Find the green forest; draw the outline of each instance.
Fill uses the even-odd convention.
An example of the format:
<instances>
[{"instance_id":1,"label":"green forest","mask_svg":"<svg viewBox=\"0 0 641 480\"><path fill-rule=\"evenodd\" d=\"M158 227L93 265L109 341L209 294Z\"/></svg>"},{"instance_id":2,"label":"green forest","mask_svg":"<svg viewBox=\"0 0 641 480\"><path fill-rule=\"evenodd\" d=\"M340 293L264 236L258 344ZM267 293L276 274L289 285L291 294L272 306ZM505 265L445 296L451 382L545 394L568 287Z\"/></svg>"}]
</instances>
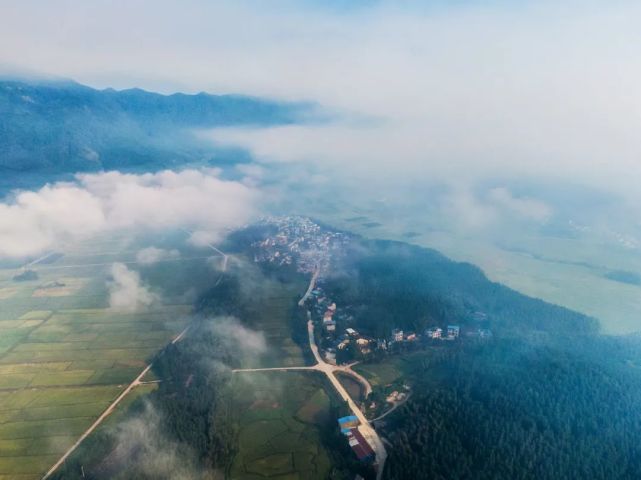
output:
<instances>
[{"instance_id":1,"label":"green forest","mask_svg":"<svg viewBox=\"0 0 641 480\"><path fill-rule=\"evenodd\" d=\"M406 358L404 373L414 392L406 404L378 426L391 443L385 477L391 479L641 479L641 344L637 337L611 337L599 334L597 320L523 295L488 280L481 271L472 265L452 262L436 252L395 242L361 241L345 258L341 276L328 280L325 286L334 301L352 310L356 327L371 334L388 337L392 327L422 331L425 327L459 324L464 332L483 327L493 331L491 340L464 335L456 342L425 343L424 348Z\"/></svg>"}]
</instances>

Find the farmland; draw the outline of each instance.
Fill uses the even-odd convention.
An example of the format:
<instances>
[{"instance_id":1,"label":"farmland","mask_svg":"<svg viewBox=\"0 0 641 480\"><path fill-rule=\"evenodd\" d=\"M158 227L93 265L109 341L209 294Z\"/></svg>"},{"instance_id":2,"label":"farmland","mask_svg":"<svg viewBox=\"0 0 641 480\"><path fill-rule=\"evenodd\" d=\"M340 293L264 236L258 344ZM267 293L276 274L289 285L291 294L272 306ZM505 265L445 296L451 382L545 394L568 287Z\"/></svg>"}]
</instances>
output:
<instances>
[{"instance_id":1,"label":"farmland","mask_svg":"<svg viewBox=\"0 0 641 480\"><path fill-rule=\"evenodd\" d=\"M331 467L329 455L320 438L320 428L328 423L330 416L330 400L316 375L290 372L283 374L271 373L246 373L234 377L234 403L239 420L238 452L231 467L231 479L250 480L264 478L309 479L326 479Z\"/></svg>"},{"instance_id":2,"label":"farmland","mask_svg":"<svg viewBox=\"0 0 641 480\"><path fill-rule=\"evenodd\" d=\"M361 374L369 381L373 388L384 387L395 382L402 377L402 365L405 359L398 357L392 357L378 363L360 364L354 366L353 370Z\"/></svg>"},{"instance_id":3,"label":"farmland","mask_svg":"<svg viewBox=\"0 0 641 480\"><path fill-rule=\"evenodd\" d=\"M261 332L265 337L267 349L265 353L256 357L245 359L242 368L305 366L305 360L301 346L292 340L292 323L297 312L296 302L306 287L305 283L296 281L283 283L273 280L263 279L261 287L257 289L255 301L251 301L249 315L243 320L253 329ZM299 321L298 326L304 329L304 321ZM306 338L306 331L302 337Z\"/></svg>"},{"instance_id":4,"label":"farmland","mask_svg":"<svg viewBox=\"0 0 641 480\"><path fill-rule=\"evenodd\" d=\"M173 286L179 280L185 290L196 283L211 280L212 272L204 260L209 252L189 252L172 262L171 269L164 265L137 265L136 254L145 244L124 236L95 238L67 246L64 252L50 255L27 267L9 264L0 265L0 480L11 478L24 480L39 478L77 439L142 370L159 350L184 329L188 321L192 302ZM109 307L110 269L115 262L121 262L140 274L143 283L155 292L162 293L163 301L135 309L114 309ZM154 239L161 244L175 242L176 234Z\"/></svg>"}]
</instances>

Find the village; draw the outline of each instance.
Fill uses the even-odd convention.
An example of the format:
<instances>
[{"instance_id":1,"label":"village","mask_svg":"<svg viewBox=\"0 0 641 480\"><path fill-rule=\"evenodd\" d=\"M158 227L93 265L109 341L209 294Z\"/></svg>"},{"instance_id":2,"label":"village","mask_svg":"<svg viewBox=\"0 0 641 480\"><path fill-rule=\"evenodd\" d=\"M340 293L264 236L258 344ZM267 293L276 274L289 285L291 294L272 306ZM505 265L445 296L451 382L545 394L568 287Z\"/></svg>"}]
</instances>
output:
<instances>
[{"instance_id":1,"label":"village","mask_svg":"<svg viewBox=\"0 0 641 480\"><path fill-rule=\"evenodd\" d=\"M329 365L344 366L351 371L350 367L356 363L376 361L382 357L436 344L460 341L462 330L459 324L435 325L419 332L393 328L385 337L374 337L357 330L352 305L338 305L324 289L324 276L331 273L332 261L344 254L346 245L352 240L350 235L325 229L307 217L266 217L262 222L276 231L262 240L253 243L254 251L254 261L285 268L290 267L300 273L312 276L308 290L298 304L307 308L311 337L316 339L317 354ZM363 397L364 401L355 413L360 416L362 410L372 422L380 420L406 401L411 393L409 385L402 382L397 385L388 385L376 395L377 399ZM376 453L358 428L362 423L356 415L349 415L338 419L339 426L353 452L362 463L373 463L376 459ZM465 330L465 336L486 339L493 337L490 329L476 328ZM473 319L477 324L487 319L483 312L474 312Z\"/></svg>"},{"instance_id":2,"label":"village","mask_svg":"<svg viewBox=\"0 0 641 480\"><path fill-rule=\"evenodd\" d=\"M294 266L299 273L312 274L316 271L329 272L331 259L338 253L343 252L343 247L349 243L351 236L345 233L332 231L322 227L307 217L291 216L284 217L265 217L258 223L271 226L276 228L276 232L263 240L256 242L252 245L255 249L254 258L255 262L272 264L276 266Z\"/></svg>"},{"instance_id":3,"label":"village","mask_svg":"<svg viewBox=\"0 0 641 480\"><path fill-rule=\"evenodd\" d=\"M401 346L432 344L436 341L451 342L458 340L461 335L461 326L452 324L444 327L436 326L431 327L422 332L406 331L400 328L394 328L386 338L374 338L360 332L353 327L354 317L348 313L350 307L343 309L339 308L335 302L325 294L322 287L317 285L315 289L311 291L309 302L311 307L312 318L318 333L319 347L326 362L333 364L346 364L356 361L364 361L372 359L377 352L388 353L394 352ZM467 336L477 336L481 338L488 338L492 336L492 332L486 328L466 332Z\"/></svg>"}]
</instances>

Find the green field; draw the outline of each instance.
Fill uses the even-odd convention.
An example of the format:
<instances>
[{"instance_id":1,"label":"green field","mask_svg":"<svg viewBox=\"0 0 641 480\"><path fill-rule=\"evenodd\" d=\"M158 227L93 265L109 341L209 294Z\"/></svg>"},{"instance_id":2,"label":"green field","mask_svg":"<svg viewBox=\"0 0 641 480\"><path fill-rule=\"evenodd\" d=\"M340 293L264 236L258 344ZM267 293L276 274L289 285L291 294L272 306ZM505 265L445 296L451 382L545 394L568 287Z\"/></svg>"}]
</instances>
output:
<instances>
[{"instance_id":1,"label":"green field","mask_svg":"<svg viewBox=\"0 0 641 480\"><path fill-rule=\"evenodd\" d=\"M237 374L234 378L234 407L239 420L238 452L233 462L230 478L241 480L255 480L267 478L311 480L326 479L331 467L328 454L322 445L319 428L330 420L330 399L323 389L322 382L314 374L270 372Z\"/></svg>"},{"instance_id":2,"label":"green field","mask_svg":"<svg viewBox=\"0 0 641 480\"><path fill-rule=\"evenodd\" d=\"M193 273L195 260L176 262L169 266L141 268L134 263L138 247L127 237L104 236L70 246L61 254L28 267L37 273L37 279L17 280L13 277L22 270L13 264L0 267L0 480L12 478L25 480L39 478L76 440L143 369L154 355L186 326L192 306L171 286L179 279L207 274L211 279L211 271ZM129 268L140 271L145 284L171 292L163 297L163 303L133 313L109 309L108 301L109 272L113 262L126 262ZM148 387L143 385L135 390L146 391Z\"/></svg>"},{"instance_id":3,"label":"green field","mask_svg":"<svg viewBox=\"0 0 641 480\"><path fill-rule=\"evenodd\" d=\"M308 286L302 282L282 283L275 281L264 281L257 293L249 315L242 320L253 329L259 331L265 336L267 351L262 355L246 359L242 368L289 366L302 366L306 364L301 347L292 340L292 334L291 319L295 312L297 300Z\"/></svg>"},{"instance_id":4,"label":"green field","mask_svg":"<svg viewBox=\"0 0 641 480\"><path fill-rule=\"evenodd\" d=\"M336 372L335 375L341 384L346 390L352 399L357 403L361 402L364 398L364 391L363 387L360 382L356 380L351 376L340 372Z\"/></svg>"},{"instance_id":5,"label":"green field","mask_svg":"<svg viewBox=\"0 0 641 480\"><path fill-rule=\"evenodd\" d=\"M392 384L400 379L403 374L402 370L405 359L401 357L387 357L384 361L377 363L359 364L354 366L353 370L364 376L370 383L374 389L378 387L385 387Z\"/></svg>"}]
</instances>

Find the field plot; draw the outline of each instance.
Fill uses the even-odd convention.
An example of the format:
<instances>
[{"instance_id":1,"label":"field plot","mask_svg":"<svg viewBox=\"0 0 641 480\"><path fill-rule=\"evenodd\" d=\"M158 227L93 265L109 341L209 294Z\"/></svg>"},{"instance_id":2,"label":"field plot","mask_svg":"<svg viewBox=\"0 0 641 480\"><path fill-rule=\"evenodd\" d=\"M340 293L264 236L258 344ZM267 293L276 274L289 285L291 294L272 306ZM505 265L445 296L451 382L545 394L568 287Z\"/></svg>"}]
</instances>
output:
<instances>
[{"instance_id":1,"label":"field plot","mask_svg":"<svg viewBox=\"0 0 641 480\"><path fill-rule=\"evenodd\" d=\"M330 400L315 373L271 372L267 373L243 373L234 377L234 403L237 415L240 419L238 452L231 468L231 479L248 480L269 478L310 480L327 478L331 467L328 454L322 445L319 430L330 421Z\"/></svg>"},{"instance_id":2,"label":"field plot","mask_svg":"<svg viewBox=\"0 0 641 480\"><path fill-rule=\"evenodd\" d=\"M267 352L257 358L247 359L242 368L292 366L302 366L306 364L301 347L293 341L291 324L297 299L307 286L303 283L282 283L274 281L265 281L263 291L259 292L251 306L252 311L247 319L247 323L254 329L261 332L265 337L267 345Z\"/></svg>"},{"instance_id":3,"label":"field plot","mask_svg":"<svg viewBox=\"0 0 641 480\"><path fill-rule=\"evenodd\" d=\"M364 388L362 384L351 376L347 374L340 372L335 372L334 374L341 384L346 390L352 399L357 403L364 401Z\"/></svg>"},{"instance_id":4,"label":"field plot","mask_svg":"<svg viewBox=\"0 0 641 480\"><path fill-rule=\"evenodd\" d=\"M13 265L0 266L0 480L9 479L29 480L39 478L77 439L143 369L154 355L186 326L191 303L174 290L168 300L134 312L109 309L109 272L114 262L121 262L138 271L146 284L154 288L169 283L170 275L152 267L136 265L136 253L140 248L127 237L99 237L70 247L64 254L51 254L35 264L20 269ZM188 275L182 271L194 271L194 261L174 261L171 270L178 275ZM199 281L206 278L206 271L197 271Z\"/></svg>"}]
</instances>

